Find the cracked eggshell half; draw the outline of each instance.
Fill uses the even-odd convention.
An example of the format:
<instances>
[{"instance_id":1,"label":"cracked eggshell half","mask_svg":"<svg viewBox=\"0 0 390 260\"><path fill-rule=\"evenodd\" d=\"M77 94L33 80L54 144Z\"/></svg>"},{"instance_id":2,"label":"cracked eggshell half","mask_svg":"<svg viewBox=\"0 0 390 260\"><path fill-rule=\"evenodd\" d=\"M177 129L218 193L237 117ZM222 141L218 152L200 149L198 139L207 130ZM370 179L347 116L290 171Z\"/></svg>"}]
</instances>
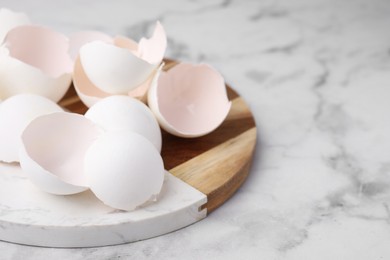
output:
<instances>
[{"instance_id":1,"label":"cracked eggshell half","mask_svg":"<svg viewBox=\"0 0 390 260\"><path fill-rule=\"evenodd\" d=\"M44 27L32 25L24 25L15 28L8 32L0 51L0 97L5 98L22 93L31 93L44 96L56 102L57 102L63 97L70 86L72 76L73 62L68 53L69 43L67 37L50 29Z\"/></svg>"},{"instance_id":2,"label":"cracked eggshell half","mask_svg":"<svg viewBox=\"0 0 390 260\"><path fill-rule=\"evenodd\" d=\"M0 44L4 39L7 33L12 29L18 26L29 24L30 24L30 21L28 17L23 13L17 13L5 8L1 8L0 11Z\"/></svg>"},{"instance_id":3,"label":"cracked eggshell half","mask_svg":"<svg viewBox=\"0 0 390 260\"><path fill-rule=\"evenodd\" d=\"M32 94L20 94L11 97L3 101L0 106L0 161L7 162L19 162L19 150L22 144L21 141L21 135L26 126L34 119L39 116L50 113L63 111L62 108L55 103L53 101L41 96Z\"/></svg>"},{"instance_id":4,"label":"cracked eggshell half","mask_svg":"<svg viewBox=\"0 0 390 260\"><path fill-rule=\"evenodd\" d=\"M65 195L78 193L88 189L88 183L83 170L85 154L91 145L99 136L103 131L88 119L81 115L72 113L63 112L59 112L38 117L29 124L22 133L22 148L20 151L20 161L21 167L31 181L42 190L52 194Z\"/></svg>"},{"instance_id":5,"label":"cracked eggshell half","mask_svg":"<svg viewBox=\"0 0 390 260\"><path fill-rule=\"evenodd\" d=\"M159 152L161 151L162 140L160 127L156 119L150 109L145 104L138 100L127 96L115 95L113 96L107 97L98 102L94 105L86 112L85 117L89 119L106 131L111 132L131 131L142 135L152 143Z\"/></svg>"},{"instance_id":6,"label":"cracked eggshell half","mask_svg":"<svg viewBox=\"0 0 390 260\"><path fill-rule=\"evenodd\" d=\"M165 32L161 24L157 22L152 37L148 39L144 38L140 40L139 44L128 38L121 36L115 37L112 42L103 39L99 41L94 41L84 44L80 49L78 58L75 59L74 78L74 86L83 103L89 106L97 102L101 98L115 94L128 95L144 101L146 100L146 93L152 84L161 64L166 49L167 41Z\"/></svg>"},{"instance_id":7,"label":"cracked eggshell half","mask_svg":"<svg viewBox=\"0 0 390 260\"><path fill-rule=\"evenodd\" d=\"M103 91L98 88L90 81L85 72L78 57L75 62L73 80L74 86L77 93L81 100L87 107L91 107L97 102L104 98L114 95ZM151 73L147 80L132 90L127 93L128 96L133 97L142 101L146 101L146 94L153 84L157 84L157 79L162 68L162 64L158 69Z\"/></svg>"},{"instance_id":8,"label":"cracked eggshell half","mask_svg":"<svg viewBox=\"0 0 390 260\"><path fill-rule=\"evenodd\" d=\"M99 41L94 41L83 46L80 50L80 61L85 72L91 82L102 91L112 94L124 94L128 92L145 81L156 67L154 64L150 64L136 56L134 53L129 50Z\"/></svg>"},{"instance_id":9,"label":"cracked eggshell half","mask_svg":"<svg viewBox=\"0 0 390 260\"><path fill-rule=\"evenodd\" d=\"M195 65L186 63L180 63L166 72L162 72L158 80L158 83L152 86L148 94L148 104L158 120L161 127L171 134L181 137L190 138L206 135L216 129L225 119L231 107L231 103L228 99L224 79L215 69L208 65L204 64Z\"/></svg>"},{"instance_id":10,"label":"cracked eggshell half","mask_svg":"<svg viewBox=\"0 0 390 260\"><path fill-rule=\"evenodd\" d=\"M159 153L152 144L144 137L136 133L127 131L113 133L108 131L90 146L85 157L84 168L91 191L105 204L113 208L130 211L151 200L155 199L160 192L163 184L164 176L164 170L163 161Z\"/></svg>"}]
</instances>

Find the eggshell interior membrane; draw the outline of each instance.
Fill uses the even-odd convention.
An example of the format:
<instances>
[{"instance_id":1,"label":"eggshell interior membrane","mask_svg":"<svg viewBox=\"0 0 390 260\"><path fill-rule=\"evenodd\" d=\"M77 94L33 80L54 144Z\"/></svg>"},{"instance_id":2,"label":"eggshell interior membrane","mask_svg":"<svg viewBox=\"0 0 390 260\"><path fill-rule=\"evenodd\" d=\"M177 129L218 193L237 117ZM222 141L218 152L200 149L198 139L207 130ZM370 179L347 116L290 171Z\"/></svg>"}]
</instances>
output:
<instances>
[{"instance_id":1,"label":"eggshell interior membrane","mask_svg":"<svg viewBox=\"0 0 390 260\"><path fill-rule=\"evenodd\" d=\"M69 53L72 59L72 60L76 60L77 57L79 53L80 48L87 43L94 41L102 41L108 43L113 43L113 38L108 35L104 33L97 31L80 31L82 32L77 32L70 35L69 38Z\"/></svg>"},{"instance_id":2,"label":"eggshell interior membrane","mask_svg":"<svg viewBox=\"0 0 390 260\"><path fill-rule=\"evenodd\" d=\"M157 22L152 36L148 39L146 38L142 38L139 43L139 51L141 55L141 58L148 62L152 64L158 64L162 61L167 45L167 39L165 31L163 27L160 22Z\"/></svg>"},{"instance_id":3,"label":"eggshell interior membrane","mask_svg":"<svg viewBox=\"0 0 390 260\"><path fill-rule=\"evenodd\" d=\"M146 138L152 143L159 152L161 151L162 138L159 125L153 114L147 106L139 100L126 96L118 96L111 96L103 99L94 105L86 112L85 117L86 117L108 132L132 131L144 136Z\"/></svg>"},{"instance_id":4,"label":"eggshell interior membrane","mask_svg":"<svg viewBox=\"0 0 390 260\"><path fill-rule=\"evenodd\" d=\"M150 64L136 56L131 50L122 48L99 41L96 41L85 44L80 50L80 61L85 73L90 81L98 88L106 93L115 94L125 94L135 88L146 80L157 66L158 65Z\"/></svg>"},{"instance_id":5,"label":"eggshell interior membrane","mask_svg":"<svg viewBox=\"0 0 390 260\"><path fill-rule=\"evenodd\" d=\"M183 137L197 137L209 133L218 127L223 121L227 115L231 107L231 103L228 99L225 84L222 76L213 68L205 64L195 65L184 63L180 63L168 71L162 73L155 88L149 93L148 102L153 111L156 115L162 127L170 133Z\"/></svg>"},{"instance_id":6,"label":"eggshell interior membrane","mask_svg":"<svg viewBox=\"0 0 390 260\"><path fill-rule=\"evenodd\" d=\"M12 29L18 26L29 24L30 24L30 21L28 17L23 13L17 13L5 8L1 8L0 11L0 42L4 42L3 41L7 33Z\"/></svg>"},{"instance_id":7,"label":"eggshell interior membrane","mask_svg":"<svg viewBox=\"0 0 390 260\"><path fill-rule=\"evenodd\" d=\"M153 145L146 139L142 136L136 133L126 131L113 133L108 132L93 143L89 149L85 157L84 166L85 172L87 176L90 189L102 202L111 207L124 210L132 210L158 195L162 188L164 176L164 170L162 158Z\"/></svg>"},{"instance_id":8,"label":"eggshell interior membrane","mask_svg":"<svg viewBox=\"0 0 390 260\"><path fill-rule=\"evenodd\" d=\"M16 27L9 31L4 41L6 48L8 48L10 56L23 62L39 69L52 78L56 78L62 75L62 74L71 73L73 68L73 62L68 53L69 45L68 38L64 35L44 27L32 25L25 25Z\"/></svg>"},{"instance_id":9,"label":"eggshell interior membrane","mask_svg":"<svg viewBox=\"0 0 390 260\"><path fill-rule=\"evenodd\" d=\"M0 98L5 99L14 95L25 93L29 93L44 96L56 102L58 102L65 94L68 89L69 89L72 78L71 74L64 74L57 78L52 78L48 76L39 69L31 66L8 55L7 53L7 49L0 47Z\"/></svg>"},{"instance_id":10,"label":"eggshell interior membrane","mask_svg":"<svg viewBox=\"0 0 390 260\"><path fill-rule=\"evenodd\" d=\"M63 111L62 108L52 101L44 97L31 94L21 94L8 98L2 102L0 108L0 161L9 162L19 162L19 150L22 144L21 141L21 135L26 126L34 119L39 116L55 112Z\"/></svg>"},{"instance_id":11,"label":"eggshell interior membrane","mask_svg":"<svg viewBox=\"0 0 390 260\"><path fill-rule=\"evenodd\" d=\"M73 113L59 112L38 117L27 126L22 135L23 146L28 157L51 175L66 183L78 186L88 186L85 174L83 174L83 170L84 158L87 150L91 145L100 135L101 131L93 122L81 115ZM29 174L34 174L27 168L23 168ZM44 182L39 185L44 186Z\"/></svg>"},{"instance_id":12,"label":"eggshell interior membrane","mask_svg":"<svg viewBox=\"0 0 390 260\"><path fill-rule=\"evenodd\" d=\"M74 64L73 83L76 91L81 100L88 108L97 102L102 98L110 96L111 94L105 92L96 87L89 79L85 73L80 61L80 60L79 56L76 60Z\"/></svg>"},{"instance_id":13,"label":"eggshell interior membrane","mask_svg":"<svg viewBox=\"0 0 390 260\"><path fill-rule=\"evenodd\" d=\"M73 78L74 87L78 95L84 104L88 107L90 107L103 98L113 95L105 92L95 86L89 79L86 74L82 66L79 58L77 58L75 62ZM152 72L145 82L142 83L132 90L127 93L130 96L141 100L145 97L148 90L152 84L157 84L158 72L162 69L161 65L155 72Z\"/></svg>"}]
</instances>

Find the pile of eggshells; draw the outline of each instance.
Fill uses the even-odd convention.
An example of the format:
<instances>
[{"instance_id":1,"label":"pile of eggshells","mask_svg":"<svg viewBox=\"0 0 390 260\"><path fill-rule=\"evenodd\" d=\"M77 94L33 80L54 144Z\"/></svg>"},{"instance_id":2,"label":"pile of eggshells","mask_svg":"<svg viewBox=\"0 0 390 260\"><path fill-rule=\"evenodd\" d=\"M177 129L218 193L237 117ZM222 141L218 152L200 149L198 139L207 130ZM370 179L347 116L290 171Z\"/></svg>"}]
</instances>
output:
<instances>
[{"instance_id":1,"label":"pile of eggshells","mask_svg":"<svg viewBox=\"0 0 390 260\"><path fill-rule=\"evenodd\" d=\"M223 78L216 70L205 64L195 64L181 63L166 72L162 70L164 54L167 46L167 38L163 27L158 21L151 37L141 39L137 42L123 36L112 37L103 33L94 31L78 32L68 37L49 28L31 23L26 15L5 9L0 9L0 101L0 160L6 163L19 163L26 176L38 187L45 192L58 195L75 194L89 189L105 204L113 208L124 210L132 210L157 199L164 183L164 166L161 154L162 140L160 127L174 135L186 138L198 137L210 133L221 124L232 106L228 99ZM79 97L89 109L84 115L67 112L56 103L67 93L72 82Z\"/></svg>"}]
</instances>

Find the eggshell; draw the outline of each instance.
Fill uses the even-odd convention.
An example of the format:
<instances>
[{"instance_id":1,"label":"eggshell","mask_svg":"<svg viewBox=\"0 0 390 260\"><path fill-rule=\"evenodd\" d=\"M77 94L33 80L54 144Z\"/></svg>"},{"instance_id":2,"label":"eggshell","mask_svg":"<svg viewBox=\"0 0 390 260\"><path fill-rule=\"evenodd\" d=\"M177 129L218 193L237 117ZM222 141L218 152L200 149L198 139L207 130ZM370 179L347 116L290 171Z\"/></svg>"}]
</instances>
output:
<instances>
[{"instance_id":1,"label":"eggshell","mask_svg":"<svg viewBox=\"0 0 390 260\"><path fill-rule=\"evenodd\" d=\"M41 116L33 120L25 129L22 134L22 139L23 145L20 154L20 162L23 170L33 183L34 183L44 191L55 194L71 194L83 191L87 189L88 185L83 169L84 159L86 153L91 144L101 135L101 130L92 122L83 116L78 114L63 112L59 112Z\"/></svg>"},{"instance_id":2,"label":"eggshell","mask_svg":"<svg viewBox=\"0 0 390 260\"><path fill-rule=\"evenodd\" d=\"M68 38L64 35L45 27L33 25L26 25L22 26L19 26L9 31L4 42L5 46L9 51L10 56L32 66L40 69L47 75L53 78L58 77L65 73L71 73L73 68L73 63L68 53L69 45Z\"/></svg>"},{"instance_id":3,"label":"eggshell","mask_svg":"<svg viewBox=\"0 0 390 260\"><path fill-rule=\"evenodd\" d=\"M126 132L107 133L94 142L88 150L85 157L84 166L85 171L91 191L105 204L114 208L125 210L132 210L158 195L162 188L164 176L164 170L162 158L153 145L146 139L142 136L136 133L125 131Z\"/></svg>"},{"instance_id":4,"label":"eggshell","mask_svg":"<svg viewBox=\"0 0 390 260\"><path fill-rule=\"evenodd\" d=\"M113 95L105 92L98 88L90 81L85 72L82 66L79 58L77 58L75 62L73 80L74 86L77 93L80 98L84 104L88 107L90 107L103 98ZM144 101L146 94L148 90L152 84L157 84L157 79L160 71L162 67L161 66L154 72L152 72L145 82L142 83L128 93L129 96L139 99Z\"/></svg>"},{"instance_id":5,"label":"eggshell","mask_svg":"<svg viewBox=\"0 0 390 260\"><path fill-rule=\"evenodd\" d=\"M217 71L207 64L194 65L186 63L181 63L166 72L162 72L157 84L152 86L148 94L148 104L156 116L162 128L174 135L182 137L198 137L209 133L217 128L223 121L226 117L231 107L231 103L228 99L226 89L223 78Z\"/></svg>"},{"instance_id":6,"label":"eggshell","mask_svg":"<svg viewBox=\"0 0 390 260\"><path fill-rule=\"evenodd\" d=\"M163 27L160 22L157 22L156 25L155 29L151 38L147 39L146 38L142 38L139 43L139 51L141 54L141 58L148 62L152 64L158 64L162 61L167 45L167 39L165 31Z\"/></svg>"},{"instance_id":7,"label":"eggshell","mask_svg":"<svg viewBox=\"0 0 390 260\"><path fill-rule=\"evenodd\" d=\"M72 60L76 60L77 57L79 53L80 48L84 45L90 42L95 41L102 41L108 43L113 43L113 41L112 37L104 33L97 31L80 31L82 32L77 32L70 35L69 38L69 53L72 59Z\"/></svg>"},{"instance_id":8,"label":"eggshell","mask_svg":"<svg viewBox=\"0 0 390 260\"><path fill-rule=\"evenodd\" d=\"M132 51L99 41L96 41L85 44L80 50L80 61L85 73L91 82L102 91L112 94L124 94L135 88L146 80L153 71L158 65L150 64L136 56Z\"/></svg>"},{"instance_id":9,"label":"eggshell","mask_svg":"<svg viewBox=\"0 0 390 260\"><path fill-rule=\"evenodd\" d=\"M14 96L7 99L2 102L0 108L0 161L9 162L19 162L19 150L22 144L20 137L24 129L32 120L39 116L50 113L62 111L62 109L57 104L50 100L41 96L30 94L21 94Z\"/></svg>"},{"instance_id":10,"label":"eggshell","mask_svg":"<svg viewBox=\"0 0 390 260\"><path fill-rule=\"evenodd\" d=\"M7 33L12 29L18 26L24 25L26 24L30 24L30 20L29 19L24 13L17 13L5 8L1 8L0 11L0 42L4 42L3 41Z\"/></svg>"},{"instance_id":11,"label":"eggshell","mask_svg":"<svg viewBox=\"0 0 390 260\"><path fill-rule=\"evenodd\" d=\"M139 100L126 96L111 96L103 99L94 105L86 112L85 117L86 117L108 132L132 131L144 136L146 138L152 143L159 152L161 151L162 138L159 125L153 114L147 106Z\"/></svg>"},{"instance_id":12,"label":"eggshell","mask_svg":"<svg viewBox=\"0 0 390 260\"><path fill-rule=\"evenodd\" d=\"M66 37L49 29L43 27L26 25L17 27L11 30L7 35L4 44L0 51L0 97L5 98L22 93L31 93L41 95L47 97L56 102L62 98L70 86L71 80L71 72L73 67L73 63L68 54L68 41Z\"/></svg>"}]
</instances>

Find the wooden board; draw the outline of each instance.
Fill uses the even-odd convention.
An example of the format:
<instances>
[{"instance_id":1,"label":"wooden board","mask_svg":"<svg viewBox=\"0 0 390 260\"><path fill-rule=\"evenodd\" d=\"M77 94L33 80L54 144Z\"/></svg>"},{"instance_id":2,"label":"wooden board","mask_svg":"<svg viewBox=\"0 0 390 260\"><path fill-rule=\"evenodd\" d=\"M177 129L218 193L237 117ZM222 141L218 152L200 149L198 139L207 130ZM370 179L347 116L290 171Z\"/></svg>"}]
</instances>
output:
<instances>
[{"instance_id":1,"label":"wooden board","mask_svg":"<svg viewBox=\"0 0 390 260\"><path fill-rule=\"evenodd\" d=\"M207 208L207 213L211 212L220 206L233 195L236 190L242 185L249 173L251 163L256 143L256 125L252 114L249 108L245 102L231 87L227 85L228 96L232 103L231 111L221 126L211 133L203 137L190 139L181 138L171 135L164 131L162 133L163 140L162 155L166 169L174 175L198 190L207 195L208 202L201 208ZM80 101L73 87L72 87L59 104L64 107L73 112L82 114L87 111L87 107ZM168 70L178 63L171 60L165 60L164 70Z\"/></svg>"}]
</instances>

